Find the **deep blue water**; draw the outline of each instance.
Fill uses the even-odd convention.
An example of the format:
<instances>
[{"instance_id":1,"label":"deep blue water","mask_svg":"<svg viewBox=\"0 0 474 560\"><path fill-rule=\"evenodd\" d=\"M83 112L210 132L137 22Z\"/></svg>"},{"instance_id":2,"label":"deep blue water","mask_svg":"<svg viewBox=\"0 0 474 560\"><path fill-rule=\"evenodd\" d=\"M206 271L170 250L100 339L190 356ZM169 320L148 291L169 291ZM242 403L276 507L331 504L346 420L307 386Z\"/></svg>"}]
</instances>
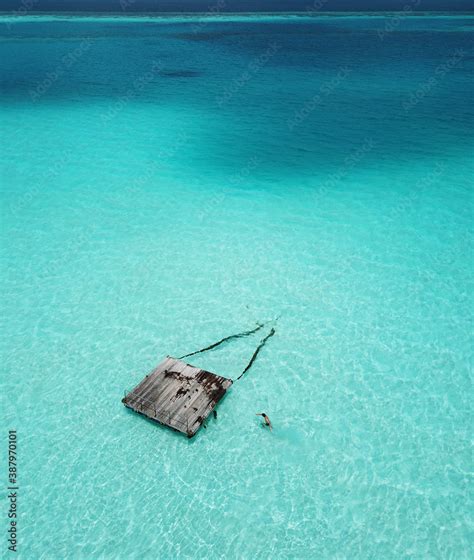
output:
<instances>
[{"instance_id":1,"label":"deep blue water","mask_svg":"<svg viewBox=\"0 0 474 560\"><path fill-rule=\"evenodd\" d=\"M73 0L32 0L28 2L20 0L2 0L1 8L5 10L18 10L27 7L29 11L90 11L119 12L123 11L134 12L204 12L213 11L217 8L222 12L291 12L312 10L321 11L413 11L445 10L451 12L473 10L472 0L213 0Z\"/></svg>"}]
</instances>

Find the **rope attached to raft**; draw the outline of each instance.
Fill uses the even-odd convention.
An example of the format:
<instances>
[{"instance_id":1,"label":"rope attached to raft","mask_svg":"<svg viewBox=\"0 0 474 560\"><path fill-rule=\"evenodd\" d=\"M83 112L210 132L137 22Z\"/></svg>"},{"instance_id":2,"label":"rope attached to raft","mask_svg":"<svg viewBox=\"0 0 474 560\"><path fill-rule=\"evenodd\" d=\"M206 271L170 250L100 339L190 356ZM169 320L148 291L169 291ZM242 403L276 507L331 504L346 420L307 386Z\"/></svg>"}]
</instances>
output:
<instances>
[{"instance_id":1,"label":"rope attached to raft","mask_svg":"<svg viewBox=\"0 0 474 560\"><path fill-rule=\"evenodd\" d=\"M247 331L226 337L217 342L212 344L209 346L197 351L184 355L179 358L180 360L184 358L192 356L212 349L232 339L242 338L253 334L258 331L266 325L259 323L257 327L253 330Z\"/></svg>"},{"instance_id":2,"label":"rope attached to raft","mask_svg":"<svg viewBox=\"0 0 474 560\"><path fill-rule=\"evenodd\" d=\"M268 339L272 337L275 333L276 332L274 328L272 328L269 334L265 337L264 337L255 351L250 361L246 367L237 379L238 380L240 380L243 375L250 369L257 357L260 351L266 343Z\"/></svg>"},{"instance_id":3,"label":"rope attached to raft","mask_svg":"<svg viewBox=\"0 0 474 560\"><path fill-rule=\"evenodd\" d=\"M185 358L211 350L222 344L231 340L249 336L261 330L268 322L266 323L258 323L256 328L236 334L228 336L200 350L181 356L179 359ZM251 368L259 353L266 343L275 333L275 328L272 327L270 333L262 339L260 343L254 352L249 362L241 374L237 378L239 381L243 375ZM277 321L279 317L278 317L273 321Z\"/></svg>"}]
</instances>

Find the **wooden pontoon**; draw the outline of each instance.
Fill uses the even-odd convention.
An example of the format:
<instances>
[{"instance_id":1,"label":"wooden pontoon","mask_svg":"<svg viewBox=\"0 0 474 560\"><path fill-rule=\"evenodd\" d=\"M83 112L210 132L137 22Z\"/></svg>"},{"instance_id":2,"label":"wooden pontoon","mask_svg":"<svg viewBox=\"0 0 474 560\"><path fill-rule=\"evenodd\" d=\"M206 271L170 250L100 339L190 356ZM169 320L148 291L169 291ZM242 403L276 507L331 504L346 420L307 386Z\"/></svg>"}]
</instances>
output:
<instances>
[{"instance_id":1,"label":"wooden pontoon","mask_svg":"<svg viewBox=\"0 0 474 560\"><path fill-rule=\"evenodd\" d=\"M151 419L185 434L189 437L193 437L219 401L225 394L227 389L233 384L232 380L195 367L175 358L167 357L130 392L126 392L122 402L129 408Z\"/></svg>"}]
</instances>

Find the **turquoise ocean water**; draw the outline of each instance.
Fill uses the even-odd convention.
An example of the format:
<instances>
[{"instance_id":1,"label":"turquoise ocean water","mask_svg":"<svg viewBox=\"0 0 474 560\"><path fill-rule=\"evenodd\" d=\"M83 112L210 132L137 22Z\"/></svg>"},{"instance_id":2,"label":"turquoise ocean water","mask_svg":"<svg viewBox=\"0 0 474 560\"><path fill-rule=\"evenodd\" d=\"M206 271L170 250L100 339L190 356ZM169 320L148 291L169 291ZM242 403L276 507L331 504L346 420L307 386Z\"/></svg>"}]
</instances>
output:
<instances>
[{"instance_id":1,"label":"turquoise ocean water","mask_svg":"<svg viewBox=\"0 0 474 560\"><path fill-rule=\"evenodd\" d=\"M136 17L3 17L0 43L2 162L2 428L17 430L19 461L19 559L395 559L472 559L472 514L470 434L471 430L473 154L473 17L424 15L419 17L329 16ZM120 398L166 355L181 355L280 315L275 332L246 376L234 384L212 420L191 441L125 410ZM194 364L236 379L262 337L262 332L193 359ZM273 434L262 427L255 413L265 411L274 423ZM3 551L6 547L6 505L1 519Z\"/></svg>"}]
</instances>

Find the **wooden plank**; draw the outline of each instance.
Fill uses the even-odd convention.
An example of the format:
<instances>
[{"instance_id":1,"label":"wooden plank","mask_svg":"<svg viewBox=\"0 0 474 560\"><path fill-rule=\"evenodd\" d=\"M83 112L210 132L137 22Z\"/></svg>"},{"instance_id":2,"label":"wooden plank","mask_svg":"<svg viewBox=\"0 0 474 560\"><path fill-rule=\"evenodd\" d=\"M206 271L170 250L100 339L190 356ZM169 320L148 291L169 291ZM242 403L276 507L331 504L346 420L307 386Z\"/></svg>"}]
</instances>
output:
<instances>
[{"instance_id":1,"label":"wooden plank","mask_svg":"<svg viewBox=\"0 0 474 560\"><path fill-rule=\"evenodd\" d=\"M207 417L232 384L232 380L226 378L201 369L168 356L123 399L124 405L135 411L186 434L191 437L196 433Z\"/></svg>"}]
</instances>

